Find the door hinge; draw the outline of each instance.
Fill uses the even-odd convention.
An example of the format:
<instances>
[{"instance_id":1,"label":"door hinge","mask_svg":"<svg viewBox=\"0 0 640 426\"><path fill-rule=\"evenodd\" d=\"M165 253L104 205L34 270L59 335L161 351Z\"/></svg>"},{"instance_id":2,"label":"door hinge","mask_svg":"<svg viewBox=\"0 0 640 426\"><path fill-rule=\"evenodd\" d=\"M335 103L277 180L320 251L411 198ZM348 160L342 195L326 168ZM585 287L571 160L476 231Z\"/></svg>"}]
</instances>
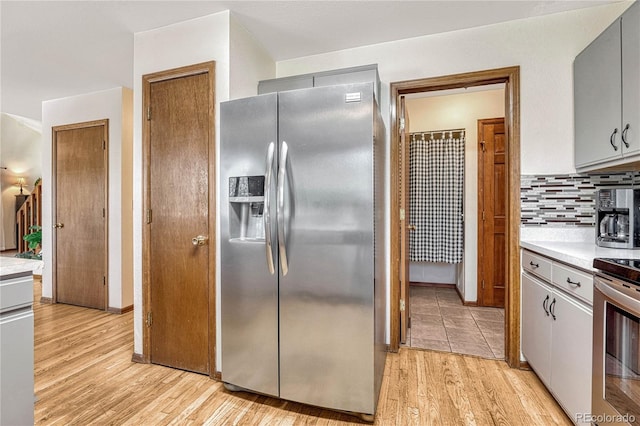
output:
<instances>
[{"instance_id":1,"label":"door hinge","mask_svg":"<svg viewBox=\"0 0 640 426\"><path fill-rule=\"evenodd\" d=\"M107 141L103 140L103 150L106 150L106 142Z\"/></svg>"},{"instance_id":2,"label":"door hinge","mask_svg":"<svg viewBox=\"0 0 640 426\"><path fill-rule=\"evenodd\" d=\"M485 152L486 150L486 145L485 141L481 141L480 143L482 152Z\"/></svg>"},{"instance_id":3,"label":"door hinge","mask_svg":"<svg viewBox=\"0 0 640 426\"><path fill-rule=\"evenodd\" d=\"M146 213L146 224L150 224L152 221L152 210L150 209L148 209Z\"/></svg>"},{"instance_id":4,"label":"door hinge","mask_svg":"<svg viewBox=\"0 0 640 426\"><path fill-rule=\"evenodd\" d=\"M106 286L106 276L103 276L103 286Z\"/></svg>"},{"instance_id":5,"label":"door hinge","mask_svg":"<svg viewBox=\"0 0 640 426\"><path fill-rule=\"evenodd\" d=\"M408 320L408 328L411 328L411 317L409 317Z\"/></svg>"},{"instance_id":6,"label":"door hinge","mask_svg":"<svg viewBox=\"0 0 640 426\"><path fill-rule=\"evenodd\" d=\"M147 109L147 120L150 121L151 119L151 109L150 105Z\"/></svg>"},{"instance_id":7,"label":"door hinge","mask_svg":"<svg viewBox=\"0 0 640 426\"><path fill-rule=\"evenodd\" d=\"M400 212L400 219L401 221L405 220L405 209L402 209L401 207Z\"/></svg>"},{"instance_id":8,"label":"door hinge","mask_svg":"<svg viewBox=\"0 0 640 426\"><path fill-rule=\"evenodd\" d=\"M405 301L404 299L400 299L400 312L405 311L406 306L405 305Z\"/></svg>"},{"instance_id":9,"label":"door hinge","mask_svg":"<svg viewBox=\"0 0 640 426\"><path fill-rule=\"evenodd\" d=\"M401 131L405 130L405 118L403 117L404 118L400 118L400 129Z\"/></svg>"},{"instance_id":10,"label":"door hinge","mask_svg":"<svg viewBox=\"0 0 640 426\"><path fill-rule=\"evenodd\" d=\"M482 220L485 221L485 212L483 209L482 214Z\"/></svg>"},{"instance_id":11,"label":"door hinge","mask_svg":"<svg viewBox=\"0 0 640 426\"><path fill-rule=\"evenodd\" d=\"M151 327L152 325L152 313L150 310L147 315L146 323L147 327Z\"/></svg>"},{"instance_id":12,"label":"door hinge","mask_svg":"<svg viewBox=\"0 0 640 426\"><path fill-rule=\"evenodd\" d=\"M485 281L484 278L481 282L482 289L485 289Z\"/></svg>"},{"instance_id":13,"label":"door hinge","mask_svg":"<svg viewBox=\"0 0 640 426\"><path fill-rule=\"evenodd\" d=\"M105 209L104 207L102 210L102 217L105 218L105 213L106 215Z\"/></svg>"}]
</instances>

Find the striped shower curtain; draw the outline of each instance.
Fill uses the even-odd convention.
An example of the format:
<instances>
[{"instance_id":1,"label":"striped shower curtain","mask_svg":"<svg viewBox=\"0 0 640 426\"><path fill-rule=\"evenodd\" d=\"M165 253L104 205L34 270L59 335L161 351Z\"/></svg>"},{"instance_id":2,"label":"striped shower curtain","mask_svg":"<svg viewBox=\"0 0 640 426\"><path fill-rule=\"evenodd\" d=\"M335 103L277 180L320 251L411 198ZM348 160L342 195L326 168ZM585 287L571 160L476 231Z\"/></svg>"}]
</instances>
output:
<instances>
[{"instance_id":1,"label":"striped shower curtain","mask_svg":"<svg viewBox=\"0 0 640 426\"><path fill-rule=\"evenodd\" d=\"M410 261L462 263L464 243L463 222L464 149L465 142L464 131L452 131L424 132L410 134L410 223L416 226L416 230L410 233Z\"/></svg>"}]
</instances>

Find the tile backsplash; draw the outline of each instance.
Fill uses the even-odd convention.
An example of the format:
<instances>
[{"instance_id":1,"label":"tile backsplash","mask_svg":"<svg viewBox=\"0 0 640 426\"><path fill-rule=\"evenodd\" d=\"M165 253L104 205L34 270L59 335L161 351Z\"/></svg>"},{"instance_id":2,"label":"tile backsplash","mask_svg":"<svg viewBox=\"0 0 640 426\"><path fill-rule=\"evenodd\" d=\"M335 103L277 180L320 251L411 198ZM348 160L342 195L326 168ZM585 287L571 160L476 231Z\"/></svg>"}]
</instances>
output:
<instances>
[{"instance_id":1,"label":"tile backsplash","mask_svg":"<svg viewBox=\"0 0 640 426\"><path fill-rule=\"evenodd\" d=\"M604 187L629 187L640 185L640 172L619 173L588 175L569 174L565 175L521 175L521 226L595 226L595 193L597 189Z\"/></svg>"}]
</instances>

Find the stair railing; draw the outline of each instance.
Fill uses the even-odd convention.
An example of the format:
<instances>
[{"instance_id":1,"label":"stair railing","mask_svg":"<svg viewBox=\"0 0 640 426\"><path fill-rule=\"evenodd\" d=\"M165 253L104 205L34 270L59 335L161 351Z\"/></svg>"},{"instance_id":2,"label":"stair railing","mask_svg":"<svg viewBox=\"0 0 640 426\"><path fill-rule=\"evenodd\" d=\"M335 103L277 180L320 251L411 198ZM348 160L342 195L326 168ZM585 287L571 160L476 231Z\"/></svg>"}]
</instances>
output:
<instances>
[{"instance_id":1,"label":"stair railing","mask_svg":"<svg viewBox=\"0 0 640 426\"><path fill-rule=\"evenodd\" d=\"M41 226L42 222L42 187L41 183L38 183L30 195L26 199L16 214L16 219L18 238L18 245L17 249L18 253L23 253L29 251L28 243L23 239L24 235L31 233L30 227L37 225Z\"/></svg>"}]
</instances>

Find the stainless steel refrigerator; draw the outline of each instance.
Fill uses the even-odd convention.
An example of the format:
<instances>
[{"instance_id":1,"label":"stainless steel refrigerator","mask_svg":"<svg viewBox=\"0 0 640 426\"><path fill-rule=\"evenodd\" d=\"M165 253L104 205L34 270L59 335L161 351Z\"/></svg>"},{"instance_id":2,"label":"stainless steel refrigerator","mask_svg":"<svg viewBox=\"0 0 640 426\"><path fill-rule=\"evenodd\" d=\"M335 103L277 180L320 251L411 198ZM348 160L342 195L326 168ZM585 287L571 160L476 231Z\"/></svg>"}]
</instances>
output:
<instances>
[{"instance_id":1,"label":"stainless steel refrigerator","mask_svg":"<svg viewBox=\"0 0 640 426\"><path fill-rule=\"evenodd\" d=\"M221 103L220 197L221 239L222 379L231 390L243 389L321 407L371 415L375 413L385 362L385 321L386 301L383 226L385 131L374 96L373 83L362 83L286 91Z\"/></svg>"}]
</instances>

